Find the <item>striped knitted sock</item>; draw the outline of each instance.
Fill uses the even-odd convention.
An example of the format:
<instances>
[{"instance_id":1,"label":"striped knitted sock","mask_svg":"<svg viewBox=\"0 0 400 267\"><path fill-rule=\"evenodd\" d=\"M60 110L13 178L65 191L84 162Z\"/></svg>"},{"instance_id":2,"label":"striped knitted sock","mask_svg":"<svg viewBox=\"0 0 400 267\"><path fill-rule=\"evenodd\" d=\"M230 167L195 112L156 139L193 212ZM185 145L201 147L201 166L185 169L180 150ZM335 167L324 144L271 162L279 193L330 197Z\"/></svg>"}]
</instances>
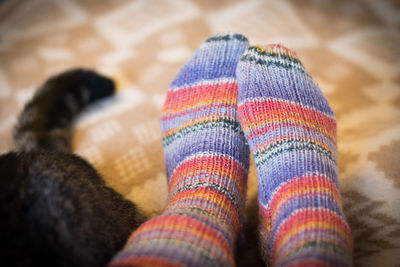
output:
<instances>
[{"instance_id":1,"label":"striped knitted sock","mask_svg":"<svg viewBox=\"0 0 400 267\"><path fill-rule=\"evenodd\" d=\"M338 188L337 170L336 123L335 116L323 94L293 52L279 45L271 45L267 47L250 47L245 53L238 64L237 75L239 89L238 110L240 121L256 163L259 187L260 222L260 241L263 258L267 264L274 266L352 266L352 238L349 227L344 216Z\"/></svg>"},{"instance_id":2,"label":"striped knitted sock","mask_svg":"<svg viewBox=\"0 0 400 267\"><path fill-rule=\"evenodd\" d=\"M169 202L163 214L145 223L133 234L123 250L113 260L111 266L233 266L235 243L241 228L241 217L243 213L247 183L249 150L237 116L237 83L235 77L235 70L240 57L248 46L247 39L241 35L232 35L216 36L207 40L181 70L171 85L162 111L161 124L169 190Z\"/></svg>"}]
</instances>

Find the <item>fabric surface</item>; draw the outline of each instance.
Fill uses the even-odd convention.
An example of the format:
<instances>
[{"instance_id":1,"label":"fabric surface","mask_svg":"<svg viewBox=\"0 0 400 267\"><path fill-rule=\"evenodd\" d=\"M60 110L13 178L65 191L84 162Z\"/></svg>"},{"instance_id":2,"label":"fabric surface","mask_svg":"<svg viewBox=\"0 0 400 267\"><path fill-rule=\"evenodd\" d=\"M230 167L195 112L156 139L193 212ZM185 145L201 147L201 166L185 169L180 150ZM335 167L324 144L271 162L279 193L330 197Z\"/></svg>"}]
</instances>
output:
<instances>
[{"instance_id":1,"label":"fabric surface","mask_svg":"<svg viewBox=\"0 0 400 267\"><path fill-rule=\"evenodd\" d=\"M242 229L247 188L249 161L249 148L239 123L237 113L238 90L235 72L240 58L248 46L248 41L244 36L237 34L213 36L205 41L183 67L170 85L162 111L161 125L168 184L168 204L162 214L144 223L132 234L124 248L112 259L111 266L235 266L235 249L239 234Z\"/></svg>"},{"instance_id":2,"label":"fabric surface","mask_svg":"<svg viewBox=\"0 0 400 267\"><path fill-rule=\"evenodd\" d=\"M337 116L339 160L339 179L344 209L353 234L356 266L396 266L400 261L400 27L400 3L396 0L347 0L330 1L308 0L223 1L179 0L152 1L148 0L129 1L125 0L24 0L18 1L2 0L0 7L0 153L12 149L11 134L17 115L36 87L51 75L68 68L79 66L92 68L114 77L119 82L119 93L114 97L99 103L85 112L77 122L73 141L74 151L86 158L100 170L109 185L138 203L148 214L157 215L166 205L167 187L159 122L159 117L168 86L183 65L202 42L216 33L229 31L241 33L248 37L251 44L281 43L294 50L324 92ZM254 163L251 164L246 207L247 213L246 233L239 251L239 266L258 266L260 263L255 244L257 219L257 186Z\"/></svg>"},{"instance_id":3,"label":"fabric surface","mask_svg":"<svg viewBox=\"0 0 400 267\"><path fill-rule=\"evenodd\" d=\"M335 116L326 99L293 51L281 45L271 44L267 46L252 46L246 50L237 67L238 93L238 111L239 119L254 158L258 180L260 220L259 235L260 250L263 260L273 266L320 266L324 265L341 266L352 266L353 242L350 228L344 215L341 198L338 188L337 145L337 130Z\"/></svg>"}]
</instances>

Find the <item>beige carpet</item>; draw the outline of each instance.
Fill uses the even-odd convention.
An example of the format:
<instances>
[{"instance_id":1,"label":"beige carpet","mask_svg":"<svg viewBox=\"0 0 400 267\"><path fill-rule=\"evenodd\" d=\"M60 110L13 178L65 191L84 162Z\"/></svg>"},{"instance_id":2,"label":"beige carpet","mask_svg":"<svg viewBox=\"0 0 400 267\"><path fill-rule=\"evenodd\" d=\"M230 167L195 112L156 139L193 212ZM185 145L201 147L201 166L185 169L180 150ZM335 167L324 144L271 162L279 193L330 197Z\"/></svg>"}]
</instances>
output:
<instances>
[{"instance_id":1,"label":"beige carpet","mask_svg":"<svg viewBox=\"0 0 400 267\"><path fill-rule=\"evenodd\" d=\"M167 87L179 69L203 40L218 32L239 32L247 36L252 44L280 42L295 50L323 89L337 115L339 131L340 179L345 211L351 226L355 242L355 264L359 266L400 266L400 2L396 0L347 0L325 1L318 0L212 1L178 0L160 1L140 0L136 1L116 0L29 0L21 1L7 0L1 2L0 9L0 153L12 149L11 131L17 115L36 87L51 75L68 68L80 66L92 68L117 78L120 92L114 97L97 105L84 113L77 123L73 143L75 152L86 158L100 170L109 185L139 204L149 214L155 215L162 210L166 199L166 188L163 157L158 118ZM239 266L257 266L255 227L257 223L256 203L257 185L253 166L250 176L248 202L247 244L240 249Z\"/></svg>"}]
</instances>

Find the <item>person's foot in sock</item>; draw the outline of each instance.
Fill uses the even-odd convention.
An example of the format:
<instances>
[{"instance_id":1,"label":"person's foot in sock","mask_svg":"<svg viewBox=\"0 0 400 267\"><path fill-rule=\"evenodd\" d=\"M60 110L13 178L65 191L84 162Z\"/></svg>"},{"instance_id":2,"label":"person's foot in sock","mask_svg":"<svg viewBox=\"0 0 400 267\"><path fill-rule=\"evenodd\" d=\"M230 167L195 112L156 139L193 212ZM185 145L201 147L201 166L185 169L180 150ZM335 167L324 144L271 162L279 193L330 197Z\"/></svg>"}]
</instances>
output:
<instances>
[{"instance_id":1,"label":"person's foot in sock","mask_svg":"<svg viewBox=\"0 0 400 267\"><path fill-rule=\"evenodd\" d=\"M248 46L247 40L243 35L232 34L213 37L207 40L181 70L171 85L162 111L161 124L169 190L168 204L163 214L145 223L134 232L124 248L111 262L112 266L234 266L234 253L235 245L241 226L246 193L249 158L249 150L237 117L237 85L235 74L237 64L241 56Z\"/></svg>"},{"instance_id":2,"label":"person's foot in sock","mask_svg":"<svg viewBox=\"0 0 400 267\"><path fill-rule=\"evenodd\" d=\"M336 122L334 114L323 94L293 52L281 45L271 45L266 47L249 47L238 64L237 75L239 89L238 102L239 118L255 160L259 185L260 227L260 243L264 261L273 266L352 266L352 238L349 227L344 216L338 186L338 180L336 136Z\"/></svg>"}]
</instances>

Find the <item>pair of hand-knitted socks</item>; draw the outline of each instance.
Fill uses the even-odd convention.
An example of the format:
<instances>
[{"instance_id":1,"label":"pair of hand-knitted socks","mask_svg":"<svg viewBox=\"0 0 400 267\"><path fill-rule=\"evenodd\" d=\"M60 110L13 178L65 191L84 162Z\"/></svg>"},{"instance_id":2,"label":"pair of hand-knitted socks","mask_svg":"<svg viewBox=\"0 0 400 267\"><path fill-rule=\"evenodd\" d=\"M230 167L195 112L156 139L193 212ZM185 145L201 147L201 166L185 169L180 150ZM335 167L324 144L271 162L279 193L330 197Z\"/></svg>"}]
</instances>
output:
<instances>
[{"instance_id":1,"label":"pair of hand-knitted socks","mask_svg":"<svg viewBox=\"0 0 400 267\"><path fill-rule=\"evenodd\" d=\"M112 266L235 266L234 257L235 244L241 227L246 195L249 158L248 142L256 163L259 187L260 224L260 246L265 263L275 266L352 266L352 238L342 210L338 188L336 155L336 123L334 115L321 91L315 84L293 52L279 45L264 47L248 47L247 38L238 34L214 36L203 43L173 81L168 92L161 119L169 192L168 206L163 214L145 223L132 234L125 247L111 262Z\"/></svg>"}]
</instances>

